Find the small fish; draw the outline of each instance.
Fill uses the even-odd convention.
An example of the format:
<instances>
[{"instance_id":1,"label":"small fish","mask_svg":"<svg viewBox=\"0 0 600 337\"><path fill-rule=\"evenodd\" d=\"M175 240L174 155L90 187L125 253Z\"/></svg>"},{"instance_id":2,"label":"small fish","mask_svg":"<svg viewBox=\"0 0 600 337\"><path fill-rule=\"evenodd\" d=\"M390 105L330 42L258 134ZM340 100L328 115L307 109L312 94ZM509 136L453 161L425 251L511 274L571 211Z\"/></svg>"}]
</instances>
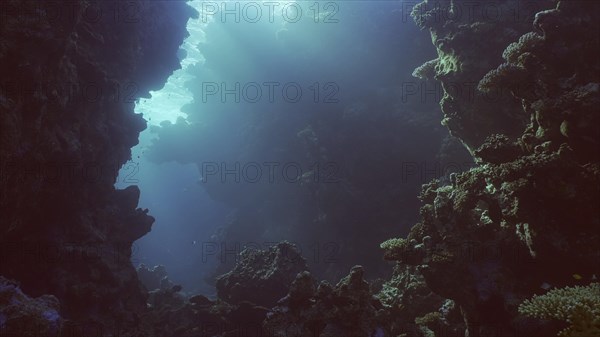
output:
<instances>
[{"instance_id":1,"label":"small fish","mask_svg":"<svg viewBox=\"0 0 600 337\"><path fill-rule=\"evenodd\" d=\"M539 287L545 290L547 290L551 288L552 287L549 283L545 282Z\"/></svg>"},{"instance_id":2,"label":"small fish","mask_svg":"<svg viewBox=\"0 0 600 337\"><path fill-rule=\"evenodd\" d=\"M581 280L583 277L579 274L573 274L572 277L577 280Z\"/></svg>"}]
</instances>

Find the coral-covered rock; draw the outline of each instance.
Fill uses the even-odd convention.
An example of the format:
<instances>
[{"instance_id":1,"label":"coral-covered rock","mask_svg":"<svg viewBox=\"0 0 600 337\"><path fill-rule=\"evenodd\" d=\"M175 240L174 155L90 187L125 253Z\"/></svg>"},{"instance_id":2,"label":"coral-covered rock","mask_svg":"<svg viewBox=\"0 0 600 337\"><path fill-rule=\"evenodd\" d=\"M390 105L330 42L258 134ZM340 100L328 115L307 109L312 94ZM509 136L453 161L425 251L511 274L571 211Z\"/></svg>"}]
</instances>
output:
<instances>
[{"instance_id":1,"label":"coral-covered rock","mask_svg":"<svg viewBox=\"0 0 600 337\"><path fill-rule=\"evenodd\" d=\"M525 154L521 146L517 142L512 142L504 135L491 135L486 140L474 153L477 158L484 162L495 164L500 164L500 163L513 161Z\"/></svg>"},{"instance_id":2,"label":"coral-covered rock","mask_svg":"<svg viewBox=\"0 0 600 337\"><path fill-rule=\"evenodd\" d=\"M236 327L224 317L233 309L228 303L219 302L209 306L197 306L190 303L186 303L182 305L173 306L163 301L159 306L153 308L143 313L140 317L136 336L153 337L166 337L221 336L228 331L235 331ZM252 336L248 334L245 336Z\"/></svg>"},{"instance_id":3,"label":"coral-covered rock","mask_svg":"<svg viewBox=\"0 0 600 337\"><path fill-rule=\"evenodd\" d=\"M63 320L59 313L60 311L60 304L57 298L51 295L43 295L37 298L32 298L23 293L16 282L8 280L0 275L0 335L7 336L58 336L61 330Z\"/></svg>"},{"instance_id":4,"label":"coral-covered rock","mask_svg":"<svg viewBox=\"0 0 600 337\"><path fill-rule=\"evenodd\" d=\"M294 245L284 241L266 250L256 250L246 249L240 253L239 259L232 271L218 277L216 285L219 298L233 304L243 301L248 301L262 306L271 307L275 305L277 301L286 295L290 286L298 273L307 270L306 262Z\"/></svg>"},{"instance_id":5,"label":"coral-covered rock","mask_svg":"<svg viewBox=\"0 0 600 337\"><path fill-rule=\"evenodd\" d=\"M556 8L538 13L535 17L534 26L536 32L529 32L521 36L518 41L511 44L504 50L503 57L508 62L489 72L479 83L479 87L510 92L522 101L526 112L533 116L522 139L530 147L552 140L558 143L566 142L583 163L593 156L597 162L600 145L600 131L597 127L600 123L600 118L596 112L600 99L600 80L597 75L600 67L595 57L600 49L600 41L586 37L590 31L597 32L598 4L594 2L578 1L560 1ZM518 75L506 69L518 69Z\"/></svg>"},{"instance_id":6,"label":"coral-covered rock","mask_svg":"<svg viewBox=\"0 0 600 337\"><path fill-rule=\"evenodd\" d=\"M382 289L375 295L381 302L385 309L380 312L385 323L383 327L387 334L394 336L405 334L409 336L418 336L422 325L433 331L445 331L454 333L458 335L465 329L458 309L451 300L446 300L429 289L423 277L416 267L400 264L396 264L392 278L383 284Z\"/></svg>"},{"instance_id":7,"label":"coral-covered rock","mask_svg":"<svg viewBox=\"0 0 600 337\"><path fill-rule=\"evenodd\" d=\"M160 289L155 289L149 292L148 297L148 304L152 307L158 308L166 306L176 308L182 307L186 299L178 293L181 291L182 287L178 285L176 285L169 288L163 287Z\"/></svg>"},{"instance_id":8,"label":"coral-covered rock","mask_svg":"<svg viewBox=\"0 0 600 337\"><path fill-rule=\"evenodd\" d=\"M516 314L516 304L545 282L556 284L567 284L574 280L569 276L575 273L590 276L598 273L596 261L600 256L594 248L599 238L595 226L599 223L597 205L600 201L600 176L596 165L581 166L572 161L569 149L564 146L557 152L545 151L522 157L512 162L498 165L488 164L457 175L454 185L437 187L422 209L423 222L413 228L409 237L398 252L391 255L404 263L418 266L428 285L437 294L455 301L461 308L468 321L484 322L488 325L507 325ZM396 246L384 246L393 252ZM414 256L423 256L420 261L415 261ZM577 215L567 210L578 209Z\"/></svg>"},{"instance_id":9,"label":"coral-covered rock","mask_svg":"<svg viewBox=\"0 0 600 337\"><path fill-rule=\"evenodd\" d=\"M363 278L364 272L362 266L354 266L349 275L345 277L334 287L325 281L321 282L315 292L315 282L311 275L307 272L299 274L291 287L290 292L268 315L264 323L265 330L271 335L278 337L287 336L291 333L298 336L318 336L322 337L345 336L372 336L383 323L378 315L377 308L381 308L379 301L370 293L369 285Z\"/></svg>"},{"instance_id":10,"label":"coral-covered rock","mask_svg":"<svg viewBox=\"0 0 600 337\"><path fill-rule=\"evenodd\" d=\"M598 208L600 201L600 131L597 108L600 98L598 73L600 46L598 39L587 39L587 33L600 30L600 3L585 1L563 1L527 20L535 31L514 36L523 26L502 23L496 35L478 45L460 48L461 36L469 36L471 42L478 41L488 32L486 25L460 24L449 18L435 21L435 11L422 9L432 4L427 1L415 8L415 17L420 24L430 29L440 57L438 64L447 56L446 65L436 64L436 78L446 85L449 80L477 80L481 91L497 90L510 93L502 104L480 101L465 102L464 97L447 92L442 104L449 129L469 146L479 165L469 171L452 175L448 185L435 180L424 186L420 197L424 204L421 209L421 222L414 226L406 239L394 239L383 244L387 257L417 267L428 287L437 294L452 301L460 308L468 336L484 336L502 333L535 336L554 335L560 330L548 323L525 321L517 310L518 304L548 285L567 286L589 283L600 271L597 262L600 258L598 250L600 215ZM464 5L463 1L453 1L452 6ZM418 322L429 322L433 314L426 321L423 315ZM511 116L522 116L509 123ZM514 3L501 0L502 6ZM506 27L514 30L507 35ZM479 50L477 57L470 53Z\"/></svg>"},{"instance_id":11,"label":"coral-covered rock","mask_svg":"<svg viewBox=\"0 0 600 337\"><path fill-rule=\"evenodd\" d=\"M552 1L541 1L524 6L517 1L506 0L494 2L493 7L496 13L490 17L490 7L464 0L458 1L432 1L426 0L413 7L412 15L416 23L423 29L428 29L431 33L433 45L437 48L438 58L428 62L415 70L414 76L422 78L435 78L441 82L444 94L440 103L444 116L442 123L472 151L479 147L490 134L504 134L513 140L522 133L528 120L526 114L520 112L520 102L511 95L503 92L485 93L476 87L487 73L502 64L502 52L510 42L530 29L533 16L537 10L552 6ZM511 65L505 65L495 72L503 74L510 74L510 84L516 84L521 78L514 77L515 74L526 74L521 68ZM479 88L487 88L487 78ZM493 73L494 78L500 76Z\"/></svg>"}]
</instances>

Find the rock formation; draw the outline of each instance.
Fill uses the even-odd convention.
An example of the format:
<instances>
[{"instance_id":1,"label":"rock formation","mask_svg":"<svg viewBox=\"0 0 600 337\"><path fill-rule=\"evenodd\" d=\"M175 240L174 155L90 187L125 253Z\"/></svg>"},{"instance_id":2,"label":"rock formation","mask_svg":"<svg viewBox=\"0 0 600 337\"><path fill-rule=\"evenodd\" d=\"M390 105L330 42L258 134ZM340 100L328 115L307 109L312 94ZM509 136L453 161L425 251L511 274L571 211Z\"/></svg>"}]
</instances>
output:
<instances>
[{"instance_id":1,"label":"rock formation","mask_svg":"<svg viewBox=\"0 0 600 337\"><path fill-rule=\"evenodd\" d=\"M68 320L95 320L113 327L133 320L134 313L146 307L145 298L130 260L132 242L148 232L154 220L138 207L139 190L135 186L120 191L113 188L118 170L130 157L130 148L137 144L138 133L146 127L144 119L133 111L135 100L161 87L171 73L180 66L176 53L186 34L185 23L194 13L186 4L149 1L113 2L79 2L7 1L2 3L2 19L0 23L0 70L2 74L0 98L0 159L2 167L0 206L2 221L0 228L1 255L0 274L19 281L21 289L30 296L53 295L61 302L61 315Z\"/></svg>"}]
</instances>

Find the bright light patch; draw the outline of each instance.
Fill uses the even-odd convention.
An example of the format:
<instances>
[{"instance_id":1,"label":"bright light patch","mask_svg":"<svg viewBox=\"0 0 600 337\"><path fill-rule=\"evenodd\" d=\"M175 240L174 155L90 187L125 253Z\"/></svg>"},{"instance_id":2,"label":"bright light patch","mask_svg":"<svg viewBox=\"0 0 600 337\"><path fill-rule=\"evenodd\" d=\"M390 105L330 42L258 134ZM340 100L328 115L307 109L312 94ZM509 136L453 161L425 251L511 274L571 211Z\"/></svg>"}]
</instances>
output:
<instances>
[{"instance_id":1,"label":"bright light patch","mask_svg":"<svg viewBox=\"0 0 600 337\"><path fill-rule=\"evenodd\" d=\"M204 42L205 38L203 29L206 24L199 19L190 19L187 24L187 29L190 35L185 39L181 47L186 51L186 56L181 62L182 68L174 72L168 79L164 87L157 91L150 91L151 98L147 99L141 99L136 104L135 109L137 113L142 113L144 117L150 125L159 125L164 121L169 121L173 123L179 118L185 118L186 114L181 112L181 108L193 100L193 96L186 87L186 82L195 78L190 75L188 69L198 63L203 63L204 59L198 48L199 43ZM187 3L192 7L200 12L202 1L198 0L194 0Z\"/></svg>"},{"instance_id":2,"label":"bright light patch","mask_svg":"<svg viewBox=\"0 0 600 337\"><path fill-rule=\"evenodd\" d=\"M164 87L157 91L150 91L151 98L147 99L141 99L136 103L135 112L143 114L149 125L159 125L164 121L176 122L178 118L186 118L186 114L181 111L181 108L187 104L192 102L193 96L186 87L186 82L194 80L194 76L190 75L189 68L198 64L203 64L205 60L201 52L198 48L199 44L205 42L205 38L204 27L216 18L210 15L204 15L204 21L202 13L204 0L193 0L186 3L200 13L198 18L189 20L186 28L190 35L185 39L181 47L186 51L186 56L181 62L181 69L175 71L168 79ZM281 17L281 10L296 1L291 1L285 1L269 2L270 6L275 5L273 14L275 23L283 24L284 22ZM264 14L268 13L268 6L263 6ZM222 5L223 1L219 2L209 2ZM263 17L263 20L268 20L268 17ZM239 2L241 6L245 2ZM262 4L262 0L258 2Z\"/></svg>"}]
</instances>

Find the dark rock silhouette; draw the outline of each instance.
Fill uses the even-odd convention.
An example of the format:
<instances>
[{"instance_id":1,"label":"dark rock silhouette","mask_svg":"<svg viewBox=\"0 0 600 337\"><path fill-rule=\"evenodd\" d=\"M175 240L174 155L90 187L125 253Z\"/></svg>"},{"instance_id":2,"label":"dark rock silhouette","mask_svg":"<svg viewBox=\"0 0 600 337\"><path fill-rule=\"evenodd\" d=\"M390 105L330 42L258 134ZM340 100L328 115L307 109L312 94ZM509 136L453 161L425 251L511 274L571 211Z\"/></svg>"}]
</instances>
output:
<instances>
[{"instance_id":1,"label":"dark rock silhouette","mask_svg":"<svg viewBox=\"0 0 600 337\"><path fill-rule=\"evenodd\" d=\"M113 186L119 167L130 158L130 148L138 143L138 135L147 125L141 116L133 112L135 100L162 86L169 75L180 66L176 53L186 34L185 23L194 13L186 4L149 1L133 1L128 4L136 8L135 13L125 12L127 4L118 2L80 2L64 3L7 1L2 4L0 55L1 86L0 121L1 128L0 159L2 170L0 205L2 220L0 227L1 275L18 280L23 291L31 296L52 294L61 301L61 316L70 320L91 320L118 329L135 321L134 312L146 309L145 296L130 261L132 242L149 231L154 219L137 206L140 191L134 186L118 192Z\"/></svg>"}]
</instances>

